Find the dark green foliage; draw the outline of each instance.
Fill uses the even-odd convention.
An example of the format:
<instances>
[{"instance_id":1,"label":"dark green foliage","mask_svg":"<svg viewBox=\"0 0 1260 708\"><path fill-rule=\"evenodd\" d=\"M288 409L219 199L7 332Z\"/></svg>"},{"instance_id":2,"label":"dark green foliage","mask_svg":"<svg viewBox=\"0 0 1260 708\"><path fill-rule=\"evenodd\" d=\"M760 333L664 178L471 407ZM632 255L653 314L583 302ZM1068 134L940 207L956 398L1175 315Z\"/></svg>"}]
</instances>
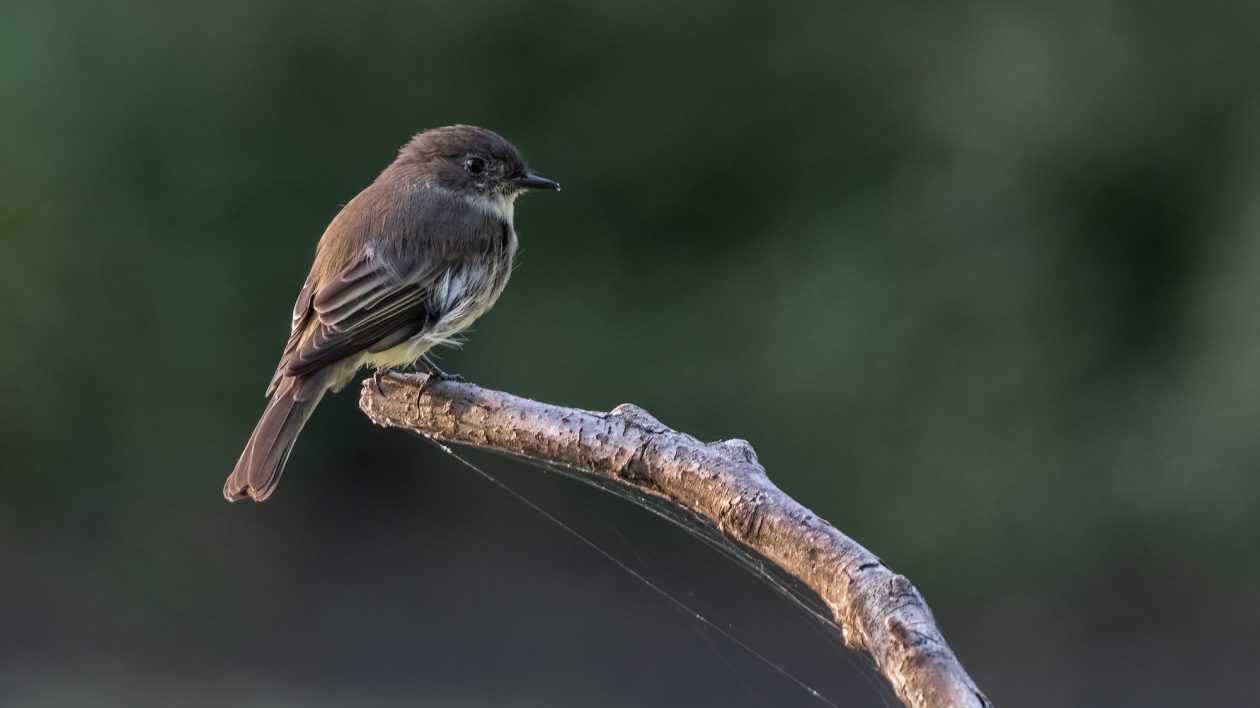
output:
<instances>
[{"instance_id":1,"label":"dark green foliage","mask_svg":"<svg viewBox=\"0 0 1260 708\"><path fill-rule=\"evenodd\" d=\"M517 209L523 256L503 300L442 363L475 381L544 400L597 409L632 400L673 426L706 438L747 437L780 485L906 572L948 616L954 635L1005 598L1034 598L1055 622L1143 621L1174 607L1190 623L1239 596L1255 622L1260 489L1260 48L1257 5L1224 2L1055 9L1042 3L941 5L814 3L395 3L56 3L9 0L0 10L0 324L7 375L0 401L0 612L29 617L24 636L75 636L66 646L107 644L143 653L193 635L230 657L237 623L257 627L295 595L294 580L361 572L389 584L391 568L439 583L462 538L441 536L443 525L476 514L486 491L413 440L372 429L354 410L356 391L327 399L298 446L277 499L255 510L226 506L218 492L263 405L262 392L286 337L289 311L324 225L418 129L460 121L501 131L565 191L526 197ZM363 554L337 544L376 543L368 523L407 552ZM403 541L421 528L441 551L433 557ZM518 517L480 522L513 535Z\"/></svg>"}]
</instances>

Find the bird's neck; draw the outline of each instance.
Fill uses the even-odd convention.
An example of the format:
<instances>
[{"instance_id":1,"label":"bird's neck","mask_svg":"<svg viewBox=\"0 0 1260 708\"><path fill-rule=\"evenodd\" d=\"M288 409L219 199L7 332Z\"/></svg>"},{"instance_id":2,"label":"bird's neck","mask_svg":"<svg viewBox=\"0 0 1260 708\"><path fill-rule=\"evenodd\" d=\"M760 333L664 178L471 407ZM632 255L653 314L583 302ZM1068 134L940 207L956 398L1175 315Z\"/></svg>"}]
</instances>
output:
<instances>
[{"instance_id":1,"label":"bird's neck","mask_svg":"<svg viewBox=\"0 0 1260 708\"><path fill-rule=\"evenodd\" d=\"M507 195L499 193L488 195L478 195L465 197L469 204L486 213L506 222L510 225L513 223L515 195Z\"/></svg>"}]
</instances>

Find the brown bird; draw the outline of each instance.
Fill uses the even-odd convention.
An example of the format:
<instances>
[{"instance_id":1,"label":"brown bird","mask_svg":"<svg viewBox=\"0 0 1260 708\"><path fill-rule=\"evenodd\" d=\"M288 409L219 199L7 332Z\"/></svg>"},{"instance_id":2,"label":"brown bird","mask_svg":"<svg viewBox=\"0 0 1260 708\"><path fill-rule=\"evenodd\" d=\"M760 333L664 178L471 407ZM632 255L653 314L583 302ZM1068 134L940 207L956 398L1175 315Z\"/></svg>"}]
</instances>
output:
<instances>
[{"instance_id":1,"label":"brown bird","mask_svg":"<svg viewBox=\"0 0 1260 708\"><path fill-rule=\"evenodd\" d=\"M260 502L273 493L298 434L325 393L343 388L361 366L382 370L414 364L429 350L464 329L494 304L508 281L518 243L513 223L514 200L527 189L560 189L558 184L529 170L517 149L501 136L485 128L457 125L422 131L401 148L396 160L336 215L320 239L313 264L293 310L291 335L268 389L269 402L223 490L230 502L247 497Z\"/></svg>"}]
</instances>

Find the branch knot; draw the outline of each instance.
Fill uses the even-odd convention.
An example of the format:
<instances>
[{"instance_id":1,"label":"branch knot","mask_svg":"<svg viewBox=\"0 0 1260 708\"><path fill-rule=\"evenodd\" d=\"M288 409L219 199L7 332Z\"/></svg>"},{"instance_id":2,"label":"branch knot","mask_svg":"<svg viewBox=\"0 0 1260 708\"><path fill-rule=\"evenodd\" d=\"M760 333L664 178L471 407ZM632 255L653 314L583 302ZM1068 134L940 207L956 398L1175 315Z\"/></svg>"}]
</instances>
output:
<instances>
[{"instance_id":1,"label":"branch knot","mask_svg":"<svg viewBox=\"0 0 1260 708\"><path fill-rule=\"evenodd\" d=\"M635 425L653 433L661 433L672 430L641 407L628 403L623 403L612 409L610 415L622 418L629 424Z\"/></svg>"}]
</instances>

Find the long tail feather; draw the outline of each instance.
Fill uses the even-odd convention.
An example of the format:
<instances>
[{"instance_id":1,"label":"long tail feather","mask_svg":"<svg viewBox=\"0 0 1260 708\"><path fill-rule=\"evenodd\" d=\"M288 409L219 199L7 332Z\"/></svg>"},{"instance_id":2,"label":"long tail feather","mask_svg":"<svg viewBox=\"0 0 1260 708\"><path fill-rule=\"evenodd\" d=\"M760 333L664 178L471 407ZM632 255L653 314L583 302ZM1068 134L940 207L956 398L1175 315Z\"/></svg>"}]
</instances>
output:
<instances>
[{"instance_id":1,"label":"long tail feather","mask_svg":"<svg viewBox=\"0 0 1260 708\"><path fill-rule=\"evenodd\" d=\"M262 502L274 491L293 446L304 425L327 389L323 376L316 375L309 378L289 378L282 381L262 415L232 473L226 481L223 492L226 499L233 501L248 498Z\"/></svg>"}]
</instances>

